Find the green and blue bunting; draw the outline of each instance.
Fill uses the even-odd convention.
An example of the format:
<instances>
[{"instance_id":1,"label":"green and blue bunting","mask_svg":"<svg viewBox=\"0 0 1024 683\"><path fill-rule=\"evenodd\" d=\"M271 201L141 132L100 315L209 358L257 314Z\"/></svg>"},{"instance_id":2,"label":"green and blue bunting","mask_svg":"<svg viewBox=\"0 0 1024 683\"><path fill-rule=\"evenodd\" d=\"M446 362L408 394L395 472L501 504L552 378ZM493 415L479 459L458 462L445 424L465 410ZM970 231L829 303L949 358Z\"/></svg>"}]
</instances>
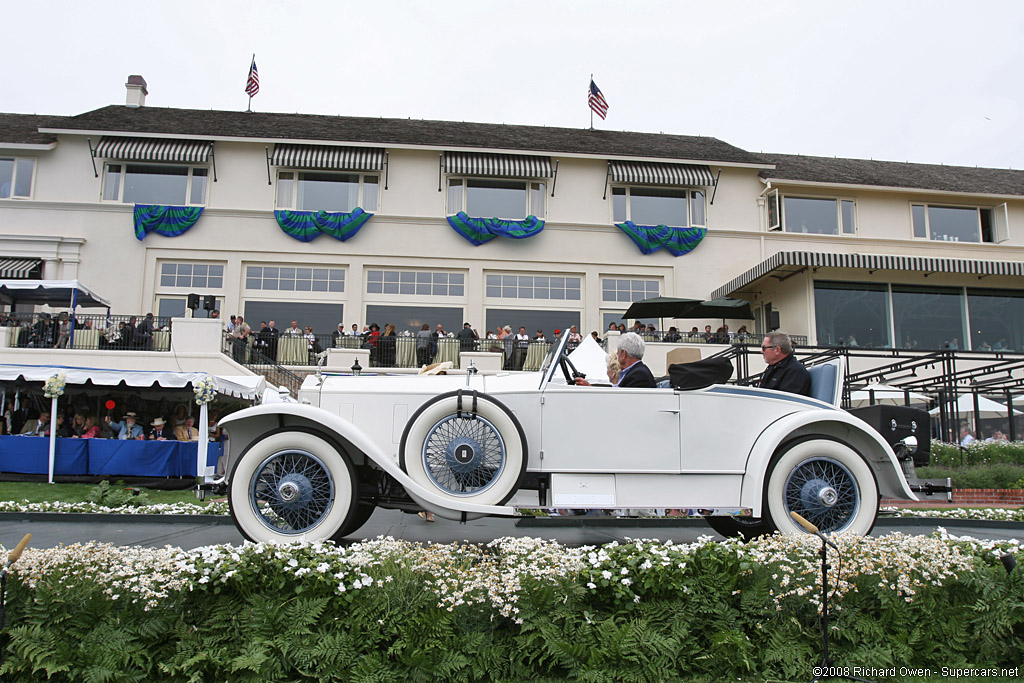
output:
<instances>
[{"instance_id":1,"label":"green and blue bunting","mask_svg":"<svg viewBox=\"0 0 1024 683\"><path fill-rule=\"evenodd\" d=\"M203 207L191 207L135 204L133 218L135 237L141 242L148 233L154 233L168 237L175 237L184 233L194 225L203 211Z\"/></svg>"},{"instance_id":2,"label":"green and blue bunting","mask_svg":"<svg viewBox=\"0 0 1024 683\"><path fill-rule=\"evenodd\" d=\"M360 229L373 215L357 207L350 213L333 213L325 211L302 211L280 210L275 211L275 217L281 229L290 236L302 242L309 242L322 234L326 234L341 241L346 241L355 235Z\"/></svg>"},{"instance_id":3,"label":"green and blue bunting","mask_svg":"<svg viewBox=\"0 0 1024 683\"><path fill-rule=\"evenodd\" d=\"M704 239L708 229L700 227L684 228L661 225L655 226L645 226L637 225L630 221L622 223L616 223L616 227L623 231L638 247L643 254L650 254L664 248L675 256L683 255L693 250Z\"/></svg>"},{"instance_id":4,"label":"green and blue bunting","mask_svg":"<svg viewBox=\"0 0 1024 683\"><path fill-rule=\"evenodd\" d=\"M513 239L523 239L535 236L543 230L545 222L532 215L521 221L504 220L495 218L472 218L462 211L453 216L448 216L447 220L455 231L474 245L478 246L499 236L509 237Z\"/></svg>"}]
</instances>

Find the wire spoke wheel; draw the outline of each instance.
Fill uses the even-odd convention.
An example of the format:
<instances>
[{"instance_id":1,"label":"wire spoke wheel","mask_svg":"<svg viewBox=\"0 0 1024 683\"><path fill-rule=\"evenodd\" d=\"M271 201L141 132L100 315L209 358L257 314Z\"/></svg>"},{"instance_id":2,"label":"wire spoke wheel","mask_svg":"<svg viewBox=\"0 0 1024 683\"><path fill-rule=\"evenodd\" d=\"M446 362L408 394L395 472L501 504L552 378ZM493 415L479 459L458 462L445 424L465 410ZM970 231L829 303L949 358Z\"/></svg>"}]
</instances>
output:
<instances>
[{"instance_id":1,"label":"wire spoke wheel","mask_svg":"<svg viewBox=\"0 0 1024 683\"><path fill-rule=\"evenodd\" d=\"M316 527L329 512L334 499L334 483L329 471L322 461L311 453L300 451L286 451L271 455L258 466L252 480L250 497L254 512L262 523L277 532L289 534L302 534Z\"/></svg>"},{"instance_id":2,"label":"wire spoke wheel","mask_svg":"<svg viewBox=\"0 0 1024 683\"><path fill-rule=\"evenodd\" d=\"M785 504L788 510L797 512L824 532L840 530L855 516L861 502L855 480L848 468L832 458L816 458L804 462L791 472L785 486Z\"/></svg>"},{"instance_id":3,"label":"wire spoke wheel","mask_svg":"<svg viewBox=\"0 0 1024 683\"><path fill-rule=\"evenodd\" d=\"M451 415L438 421L429 432L423 446L423 460L425 469L430 479L442 490L452 495L472 495L487 489L497 481L505 465L505 444L500 433L493 423L480 416L461 416Z\"/></svg>"}]
</instances>

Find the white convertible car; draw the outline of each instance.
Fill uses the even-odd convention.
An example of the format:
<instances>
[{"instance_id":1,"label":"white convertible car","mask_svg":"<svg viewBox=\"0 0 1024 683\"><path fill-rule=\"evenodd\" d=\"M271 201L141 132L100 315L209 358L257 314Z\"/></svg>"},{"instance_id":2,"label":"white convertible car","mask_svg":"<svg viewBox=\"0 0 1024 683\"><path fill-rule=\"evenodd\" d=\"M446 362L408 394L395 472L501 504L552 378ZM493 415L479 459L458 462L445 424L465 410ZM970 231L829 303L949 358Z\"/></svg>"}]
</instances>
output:
<instances>
[{"instance_id":1,"label":"white convertible car","mask_svg":"<svg viewBox=\"0 0 1024 683\"><path fill-rule=\"evenodd\" d=\"M684 382L656 389L575 386L564 333L550 350L539 372L421 376L308 376L296 403L269 403L238 411L220 422L228 432L227 483L232 516L241 532L252 541L340 539L362 527L376 507L429 511L452 520L466 520L485 515L538 515L554 509L602 509L625 515L656 514L668 509L705 517L712 527L725 535L804 531L788 515L793 510L823 530L868 534L876 520L880 496L915 500L893 448L869 425L837 407L842 386L842 358L811 368L815 398L721 383L691 388Z\"/></svg>"}]
</instances>

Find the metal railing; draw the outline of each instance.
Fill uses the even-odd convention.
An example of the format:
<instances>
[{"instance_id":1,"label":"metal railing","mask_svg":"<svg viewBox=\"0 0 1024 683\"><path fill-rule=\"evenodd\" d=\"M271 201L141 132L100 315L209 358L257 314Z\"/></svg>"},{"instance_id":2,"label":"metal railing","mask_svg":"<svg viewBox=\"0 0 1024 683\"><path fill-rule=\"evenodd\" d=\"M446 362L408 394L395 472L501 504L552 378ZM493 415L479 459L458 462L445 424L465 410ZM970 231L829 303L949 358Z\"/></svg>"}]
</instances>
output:
<instances>
[{"instance_id":1,"label":"metal railing","mask_svg":"<svg viewBox=\"0 0 1024 683\"><path fill-rule=\"evenodd\" d=\"M11 313L0 316L0 325L11 328L9 344L11 348L37 348L116 351L137 350L170 351L171 317L153 317L150 324L145 324L146 315L90 315L62 312L57 314L41 313Z\"/></svg>"}]
</instances>

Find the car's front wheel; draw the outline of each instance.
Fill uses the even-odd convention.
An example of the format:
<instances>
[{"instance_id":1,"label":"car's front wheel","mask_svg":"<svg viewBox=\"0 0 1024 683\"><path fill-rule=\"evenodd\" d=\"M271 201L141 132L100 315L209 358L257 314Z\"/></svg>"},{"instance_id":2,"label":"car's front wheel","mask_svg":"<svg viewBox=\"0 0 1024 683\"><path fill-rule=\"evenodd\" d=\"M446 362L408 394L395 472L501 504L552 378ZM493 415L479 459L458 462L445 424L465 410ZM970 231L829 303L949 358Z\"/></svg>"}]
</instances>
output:
<instances>
[{"instance_id":1,"label":"car's front wheel","mask_svg":"<svg viewBox=\"0 0 1024 683\"><path fill-rule=\"evenodd\" d=\"M819 437L797 441L776 455L769 472L765 489L764 509L768 521L774 528L787 533L805 533L804 529L791 517L790 512L796 512L824 532L845 532L866 536L873 527L877 517L879 500L877 484L868 462L849 446L834 439Z\"/></svg>"},{"instance_id":2,"label":"car's front wheel","mask_svg":"<svg viewBox=\"0 0 1024 683\"><path fill-rule=\"evenodd\" d=\"M230 477L229 502L232 516L241 533L250 540L260 542L284 542L298 540L339 540L365 522L372 510L358 505L355 470L347 457L321 436L307 431L288 429L269 433L253 442L244 452L235 465Z\"/></svg>"}]
</instances>

